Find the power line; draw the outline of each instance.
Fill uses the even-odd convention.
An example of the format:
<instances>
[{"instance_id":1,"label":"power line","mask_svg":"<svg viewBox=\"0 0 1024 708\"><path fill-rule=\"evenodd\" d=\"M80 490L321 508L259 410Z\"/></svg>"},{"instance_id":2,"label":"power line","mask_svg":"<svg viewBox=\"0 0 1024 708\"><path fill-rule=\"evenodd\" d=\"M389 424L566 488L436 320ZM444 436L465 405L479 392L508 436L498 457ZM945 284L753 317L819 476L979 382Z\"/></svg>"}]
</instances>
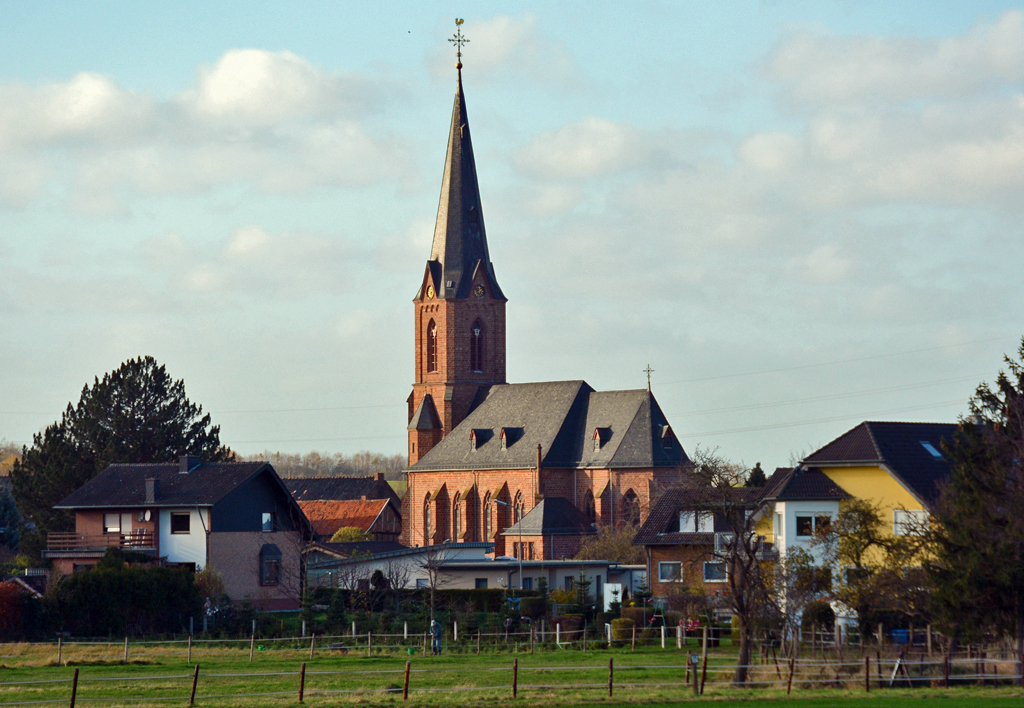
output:
<instances>
[{"instance_id":1,"label":"power line","mask_svg":"<svg viewBox=\"0 0 1024 708\"><path fill-rule=\"evenodd\" d=\"M836 394L784 400L775 402L768 402L682 413L675 413L667 417L674 418L689 417L719 413L761 409L779 406L841 399L874 394L916 389L962 381L977 381L986 375L980 374L935 381L925 382Z\"/></svg>"},{"instance_id":2,"label":"power line","mask_svg":"<svg viewBox=\"0 0 1024 708\"><path fill-rule=\"evenodd\" d=\"M700 382L791 371L850 363L866 361L927 352L1004 340L1004 336L969 342L897 352L840 360L749 372L697 378L665 382L660 385L668 385Z\"/></svg>"},{"instance_id":3,"label":"power line","mask_svg":"<svg viewBox=\"0 0 1024 708\"><path fill-rule=\"evenodd\" d=\"M682 435L677 436L681 438L691 438L775 429L849 420L870 420L886 414L920 410L925 410L963 403L961 399L956 400L876 411L868 413L854 414L785 423L778 423L766 425L704 432Z\"/></svg>"}]
</instances>

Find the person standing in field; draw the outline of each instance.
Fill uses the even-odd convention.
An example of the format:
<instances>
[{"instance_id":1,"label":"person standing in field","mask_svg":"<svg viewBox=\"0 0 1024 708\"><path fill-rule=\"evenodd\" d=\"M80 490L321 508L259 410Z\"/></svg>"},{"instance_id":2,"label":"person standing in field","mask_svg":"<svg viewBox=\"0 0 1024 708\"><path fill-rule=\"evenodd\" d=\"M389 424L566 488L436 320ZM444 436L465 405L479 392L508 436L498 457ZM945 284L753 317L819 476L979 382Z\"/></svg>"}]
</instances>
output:
<instances>
[{"instance_id":1,"label":"person standing in field","mask_svg":"<svg viewBox=\"0 0 1024 708\"><path fill-rule=\"evenodd\" d=\"M435 620L431 621L430 629L432 640L432 655L440 655L441 651L441 642L443 631L442 626Z\"/></svg>"}]
</instances>

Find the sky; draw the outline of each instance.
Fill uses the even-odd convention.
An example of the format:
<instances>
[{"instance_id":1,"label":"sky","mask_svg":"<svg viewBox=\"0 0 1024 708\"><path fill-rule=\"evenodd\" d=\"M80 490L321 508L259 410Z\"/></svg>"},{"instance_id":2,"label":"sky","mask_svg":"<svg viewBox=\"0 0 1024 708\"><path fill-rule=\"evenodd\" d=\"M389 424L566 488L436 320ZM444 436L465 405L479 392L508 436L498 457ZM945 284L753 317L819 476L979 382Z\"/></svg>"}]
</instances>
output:
<instances>
[{"instance_id":1,"label":"sky","mask_svg":"<svg viewBox=\"0 0 1024 708\"><path fill-rule=\"evenodd\" d=\"M0 2L0 440L26 445L95 379L137 355L153 355L221 427L221 441L243 454L406 450L406 401L413 379L413 299L430 249L455 86L454 18L464 18L463 76L491 256L507 305L508 381L584 380L599 391L645 387L648 364L655 396L688 452L699 446L747 466L786 467L864 420L957 421L978 383L991 380L1024 336L1024 198L1024 8L1001 2L622 2L568 3L322 2Z\"/></svg>"}]
</instances>

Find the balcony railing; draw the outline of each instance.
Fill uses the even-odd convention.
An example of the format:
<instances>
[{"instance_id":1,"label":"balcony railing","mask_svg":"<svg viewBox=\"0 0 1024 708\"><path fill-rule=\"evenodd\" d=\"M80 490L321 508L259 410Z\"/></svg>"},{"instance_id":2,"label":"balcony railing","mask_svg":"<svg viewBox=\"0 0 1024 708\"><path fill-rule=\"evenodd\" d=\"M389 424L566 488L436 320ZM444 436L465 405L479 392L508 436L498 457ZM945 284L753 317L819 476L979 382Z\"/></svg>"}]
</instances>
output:
<instances>
[{"instance_id":1,"label":"balcony railing","mask_svg":"<svg viewBox=\"0 0 1024 708\"><path fill-rule=\"evenodd\" d=\"M83 550L116 547L124 549L143 550L155 548L154 534L147 530L139 530L124 534L109 534L87 535L71 532L52 532L47 534L47 551L66 551Z\"/></svg>"}]
</instances>

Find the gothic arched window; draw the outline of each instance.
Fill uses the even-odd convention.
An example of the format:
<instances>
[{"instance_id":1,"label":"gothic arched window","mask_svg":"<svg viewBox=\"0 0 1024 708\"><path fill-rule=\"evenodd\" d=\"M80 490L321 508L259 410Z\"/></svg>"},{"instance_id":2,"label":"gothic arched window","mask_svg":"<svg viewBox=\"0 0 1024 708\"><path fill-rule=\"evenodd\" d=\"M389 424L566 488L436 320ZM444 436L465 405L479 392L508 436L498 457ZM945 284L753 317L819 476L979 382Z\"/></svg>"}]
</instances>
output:
<instances>
[{"instance_id":1,"label":"gothic arched window","mask_svg":"<svg viewBox=\"0 0 1024 708\"><path fill-rule=\"evenodd\" d=\"M426 354L427 362L427 372L437 372L437 327L435 322L432 318L427 325L427 350Z\"/></svg>"},{"instance_id":2,"label":"gothic arched window","mask_svg":"<svg viewBox=\"0 0 1024 708\"><path fill-rule=\"evenodd\" d=\"M485 334L482 322L478 319L473 324L470 331L470 368L472 372L482 373L484 369L484 340Z\"/></svg>"},{"instance_id":3,"label":"gothic arched window","mask_svg":"<svg viewBox=\"0 0 1024 708\"><path fill-rule=\"evenodd\" d=\"M423 510L423 523L424 545L429 545L432 534L432 524L430 500L430 494L428 493L425 498Z\"/></svg>"},{"instance_id":4,"label":"gothic arched window","mask_svg":"<svg viewBox=\"0 0 1024 708\"><path fill-rule=\"evenodd\" d=\"M482 508L483 524L483 541L487 541L491 538L492 532L491 499L490 491L485 496Z\"/></svg>"},{"instance_id":5,"label":"gothic arched window","mask_svg":"<svg viewBox=\"0 0 1024 708\"><path fill-rule=\"evenodd\" d=\"M596 511L594 495L592 491L588 489L584 495L584 512L589 522L593 524L596 520Z\"/></svg>"},{"instance_id":6,"label":"gothic arched window","mask_svg":"<svg viewBox=\"0 0 1024 708\"><path fill-rule=\"evenodd\" d=\"M517 492L513 505L513 523L518 523L523 518L524 512L524 502L522 492Z\"/></svg>"},{"instance_id":7,"label":"gothic arched window","mask_svg":"<svg viewBox=\"0 0 1024 708\"><path fill-rule=\"evenodd\" d=\"M634 525L639 523L640 519L640 506L639 499L634 490L628 489L624 496L623 503L623 519L626 524Z\"/></svg>"},{"instance_id":8,"label":"gothic arched window","mask_svg":"<svg viewBox=\"0 0 1024 708\"><path fill-rule=\"evenodd\" d=\"M460 538L462 530L461 515L461 495L457 493L453 505L452 511L453 519L453 541L458 542Z\"/></svg>"}]
</instances>

